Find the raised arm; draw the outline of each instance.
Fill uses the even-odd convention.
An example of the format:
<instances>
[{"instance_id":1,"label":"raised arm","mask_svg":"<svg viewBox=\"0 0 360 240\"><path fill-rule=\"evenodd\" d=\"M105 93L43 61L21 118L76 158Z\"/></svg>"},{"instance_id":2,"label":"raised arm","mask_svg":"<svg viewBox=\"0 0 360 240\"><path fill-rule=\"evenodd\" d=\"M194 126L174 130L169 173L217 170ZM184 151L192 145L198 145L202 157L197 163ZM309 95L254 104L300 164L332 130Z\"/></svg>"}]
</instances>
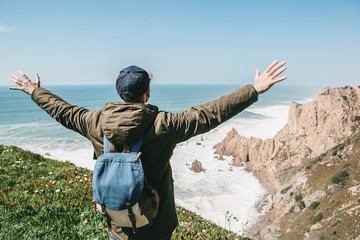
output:
<instances>
[{"instance_id":1,"label":"raised arm","mask_svg":"<svg viewBox=\"0 0 360 240\"><path fill-rule=\"evenodd\" d=\"M82 107L75 106L68 103L59 97L49 91L45 89L40 87L40 78L38 74L36 74L36 81L31 81L26 75L19 71L19 72L23 79L13 75L11 77L11 81L19 85L19 87L11 87L8 89L15 90L21 90L27 94L31 95L32 100L52 117L64 126L75 131L88 138L90 138L90 129L92 126L92 119L97 119L92 116L100 113L97 111L90 111Z\"/></svg>"},{"instance_id":2,"label":"raised arm","mask_svg":"<svg viewBox=\"0 0 360 240\"><path fill-rule=\"evenodd\" d=\"M183 112L179 113L173 114L171 118L175 130L173 134L176 138L177 142L182 142L196 135L207 132L234 116L248 107L258 99L258 95L263 93L276 83L285 80L286 76L279 78L276 77L286 70L285 62L280 63L276 60L260 75L259 71L256 68L256 73L254 81L254 86L248 85L220 98L202 105L193 107Z\"/></svg>"}]
</instances>

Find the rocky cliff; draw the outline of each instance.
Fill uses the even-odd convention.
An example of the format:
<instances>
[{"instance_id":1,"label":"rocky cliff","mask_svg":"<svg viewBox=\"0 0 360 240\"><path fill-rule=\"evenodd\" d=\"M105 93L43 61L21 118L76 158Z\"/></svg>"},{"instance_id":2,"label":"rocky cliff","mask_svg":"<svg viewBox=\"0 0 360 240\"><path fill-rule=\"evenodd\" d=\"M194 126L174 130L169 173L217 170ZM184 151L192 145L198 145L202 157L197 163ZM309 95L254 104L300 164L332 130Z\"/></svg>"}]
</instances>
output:
<instances>
[{"instance_id":1,"label":"rocky cliff","mask_svg":"<svg viewBox=\"0 0 360 240\"><path fill-rule=\"evenodd\" d=\"M214 147L219 155L232 155L234 159L234 165L238 166L246 163L248 169L254 173L267 188L269 193L259 205L265 213L264 218L247 234L254 239L294 239L285 236L296 236L296 239L317 239L316 235L310 235L311 227L321 238L327 231L320 231L327 222L323 220L315 221L307 219L307 225L303 227L305 232L300 233L296 227L291 228L289 222L284 223L285 216L299 212L300 215L307 213L308 208L312 203L321 201L348 188L354 188L356 193L347 199L349 206L358 205L359 209L355 216L360 216L360 206L356 198L360 198L359 184L360 180L355 173L359 173L359 159L353 150L360 146L356 140L360 124L360 87L347 87L342 88L326 89L322 91L310 102L304 105L296 103L291 103L289 114L288 123L272 138L264 140L252 137L246 138L238 134L235 129L229 132L224 140ZM337 183L331 180L335 174L343 174L342 178L347 179ZM335 201L328 205L327 210L338 207ZM328 215L334 214L324 210L322 214ZM344 164L350 169L345 171ZM333 230L335 232L339 235L339 230ZM300 235L290 235L295 232ZM323 175L319 175L321 171L324 171ZM360 229L359 222L356 229ZM319 181L323 184L314 184ZM316 223L318 227L313 227Z\"/></svg>"}]
</instances>

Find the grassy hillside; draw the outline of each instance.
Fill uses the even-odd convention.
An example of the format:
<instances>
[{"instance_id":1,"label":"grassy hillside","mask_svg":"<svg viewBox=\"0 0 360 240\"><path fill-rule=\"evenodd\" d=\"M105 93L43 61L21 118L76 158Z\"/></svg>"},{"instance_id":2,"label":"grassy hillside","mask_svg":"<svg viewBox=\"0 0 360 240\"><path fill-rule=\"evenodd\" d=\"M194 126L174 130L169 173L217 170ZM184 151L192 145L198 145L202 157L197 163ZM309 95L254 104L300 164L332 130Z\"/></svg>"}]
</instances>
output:
<instances>
[{"instance_id":1,"label":"grassy hillside","mask_svg":"<svg viewBox=\"0 0 360 240\"><path fill-rule=\"evenodd\" d=\"M16 147L0 145L0 239L6 240L11 239L107 239L105 223L100 214L93 214L91 201L92 197L91 183L92 179L92 172L86 169L77 167L71 163L47 159ZM215 225L184 209L178 207L177 209L180 225L176 228L172 239L245 239Z\"/></svg>"},{"instance_id":2,"label":"grassy hillside","mask_svg":"<svg viewBox=\"0 0 360 240\"><path fill-rule=\"evenodd\" d=\"M285 216L281 220L280 224L281 228L281 239L302 239L306 237L310 239L360 239L360 133L356 135L313 160L303 165L300 169L307 177L307 181L304 187L289 191L290 187L283 189L282 193L284 197L289 197L293 199L293 205Z\"/></svg>"}]
</instances>

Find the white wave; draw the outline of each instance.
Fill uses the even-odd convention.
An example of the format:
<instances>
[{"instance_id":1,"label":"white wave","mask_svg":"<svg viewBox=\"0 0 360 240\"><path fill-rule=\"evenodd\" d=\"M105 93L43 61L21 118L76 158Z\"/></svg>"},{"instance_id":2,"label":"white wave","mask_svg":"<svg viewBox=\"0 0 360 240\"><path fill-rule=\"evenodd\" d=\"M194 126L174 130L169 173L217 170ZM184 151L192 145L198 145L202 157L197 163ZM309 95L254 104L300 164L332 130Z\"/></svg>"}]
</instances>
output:
<instances>
[{"instance_id":1,"label":"white wave","mask_svg":"<svg viewBox=\"0 0 360 240\"><path fill-rule=\"evenodd\" d=\"M85 143L87 144L62 144L54 145L53 143L41 144L32 144L20 145L21 148L40 154L45 157L62 161L69 161L73 163L77 166L86 168L92 171L96 162L92 160L93 156L93 149L90 142Z\"/></svg>"},{"instance_id":2,"label":"white wave","mask_svg":"<svg viewBox=\"0 0 360 240\"><path fill-rule=\"evenodd\" d=\"M236 118L229 121L231 126L232 126L238 131L240 135L247 137L251 137L251 136L260 138L265 139L270 138L275 136L277 132L283 128L287 122L288 118L288 114L290 106L286 105L276 105L278 106L261 107L248 109L248 111L254 113L259 114L267 118L261 119L252 119Z\"/></svg>"},{"instance_id":3,"label":"white wave","mask_svg":"<svg viewBox=\"0 0 360 240\"><path fill-rule=\"evenodd\" d=\"M313 98L308 98L298 101L296 101L297 103L302 104L306 104L312 101Z\"/></svg>"},{"instance_id":4,"label":"white wave","mask_svg":"<svg viewBox=\"0 0 360 240\"><path fill-rule=\"evenodd\" d=\"M27 123L9 124L1 124L0 127L1 128L12 130L15 129L27 129L31 128L48 127L59 127L59 124L56 122L30 122L32 123Z\"/></svg>"},{"instance_id":5,"label":"white wave","mask_svg":"<svg viewBox=\"0 0 360 240\"><path fill-rule=\"evenodd\" d=\"M260 107L256 107L247 109L247 111L265 116L272 118L282 119L287 118L290 106L288 105L275 105L277 106Z\"/></svg>"}]
</instances>

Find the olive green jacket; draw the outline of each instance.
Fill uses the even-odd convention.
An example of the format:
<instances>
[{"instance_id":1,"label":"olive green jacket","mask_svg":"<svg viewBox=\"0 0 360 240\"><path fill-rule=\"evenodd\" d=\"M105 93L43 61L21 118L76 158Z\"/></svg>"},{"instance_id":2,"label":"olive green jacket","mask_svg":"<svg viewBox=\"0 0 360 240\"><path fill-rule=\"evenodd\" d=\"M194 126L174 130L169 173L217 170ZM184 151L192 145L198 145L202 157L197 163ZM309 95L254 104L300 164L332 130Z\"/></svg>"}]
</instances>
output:
<instances>
[{"instance_id":1,"label":"olive green jacket","mask_svg":"<svg viewBox=\"0 0 360 240\"><path fill-rule=\"evenodd\" d=\"M157 188L160 198L159 212L151 226L141 230L135 239L157 239L170 235L178 223L175 207L173 181L171 167L169 161L177 144L199 134L207 132L239 113L257 100L258 96L256 91L250 84L233 92L218 99L189 109L179 113L172 113L158 110L156 106L141 103L131 104L116 102L109 102L101 109L92 111L68 103L49 91L39 87L33 91L31 98L45 111L64 126L77 132L90 140L97 156L103 155L103 135L113 144L131 143L144 135L144 140L141 150L143 154L141 158L143 164L144 172L149 184Z\"/></svg>"}]
</instances>

